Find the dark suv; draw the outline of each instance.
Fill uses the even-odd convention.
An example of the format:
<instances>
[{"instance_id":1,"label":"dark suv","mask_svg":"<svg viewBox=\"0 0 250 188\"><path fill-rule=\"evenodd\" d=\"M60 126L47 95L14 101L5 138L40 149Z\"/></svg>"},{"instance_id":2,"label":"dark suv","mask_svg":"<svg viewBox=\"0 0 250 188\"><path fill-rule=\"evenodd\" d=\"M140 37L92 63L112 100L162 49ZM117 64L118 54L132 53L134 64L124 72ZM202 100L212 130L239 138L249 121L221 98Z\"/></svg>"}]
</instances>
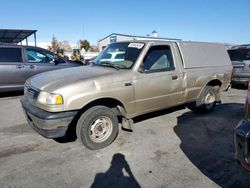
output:
<instances>
[{"instance_id":1,"label":"dark suv","mask_svg":"<svg viewBox=\"0 0 250 188\"><path fill-rule=\"evenodd\" d=\"M233 85L239 84L243 84L247 85L250 80L250 44L244 44L246 45L241 45L235 46L229 49L228 52L233 65L232 82Z\"/></svg>"},{"instance_id":2,"label":"dark suv","mask_svg":"<svg viewBox=\"0 0 250 188\"><path fill-rule=\"evenodd\" d=\"M70 61L66 61L63 59L57 56L51 52L41 48L29 46L24 46L13 44L0 44L0 92L22 90L24 86L26 79L34 75L42 72L47 71L64 68L79 66L81 66L81 64Z\"/></svg>"}]
</instances>

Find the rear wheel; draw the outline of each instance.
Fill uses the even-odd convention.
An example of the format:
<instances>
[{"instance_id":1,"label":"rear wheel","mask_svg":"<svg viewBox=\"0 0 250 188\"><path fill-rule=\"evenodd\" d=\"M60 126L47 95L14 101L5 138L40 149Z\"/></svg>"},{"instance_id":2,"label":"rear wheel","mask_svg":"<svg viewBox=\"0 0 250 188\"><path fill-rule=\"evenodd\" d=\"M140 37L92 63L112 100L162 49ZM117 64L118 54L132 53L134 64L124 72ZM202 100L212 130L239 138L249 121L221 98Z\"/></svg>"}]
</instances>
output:
<instances>
[{"instance_id":1,"label":"rear wheel","mask_svg":"<svg viewBox=\"0 0 250 188\"><path fill-rule=\"evenodd\" d=\"M216 104L218 92L215 88L216 87L209 86L205 86L205 87L202 92L198 100L194 102L187 105L187 107L191 110L196 113L207 113L211 112L214 108Z\"/></svg>"},{"instance_id":2,"label":"rear wheel","mask_svg":"<svg viewBox=\"0 0 250 188\"><path fill-rule=\"evenodd\" d=\"M109 145L113 142L116 137L118 133L118 119L116 115L110 108L103 106L96 106L89 109L85 112L82 114L77 123L77 127L76 130L78 139L88 148L91 149L100 149L105 147Z\"/></svg>"}]
</instances>

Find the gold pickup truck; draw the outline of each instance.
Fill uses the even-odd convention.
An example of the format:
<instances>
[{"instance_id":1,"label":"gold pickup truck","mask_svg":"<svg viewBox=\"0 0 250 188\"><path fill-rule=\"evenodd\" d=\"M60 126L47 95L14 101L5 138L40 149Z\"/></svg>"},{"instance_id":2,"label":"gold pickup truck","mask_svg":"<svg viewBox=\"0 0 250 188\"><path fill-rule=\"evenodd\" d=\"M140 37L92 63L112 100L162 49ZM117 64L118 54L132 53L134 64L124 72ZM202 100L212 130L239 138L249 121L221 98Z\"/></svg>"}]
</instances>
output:
<instances>
[{"instance_id":1,"label":"gold pickup truck","mask_svg":"<svg viewBox=\"0 0 250 188\"><path fill-rule=\"evenodd\" d=\"M71 132L76 132L78 138L88 149L99 149L107 146L113 142L118 133L120 122L124 128L132 129L133 122L132 118L147 113L184 104L196 113L207 113L212 111L216 104L216 102L220 102L220 91L226 91L230 85L232 70L232 65L226 50L222 44L197 42L171 41L132 41L113 43L108 46L94 61L90 66L73 68L43 73L35 76L26 81L24 96L20 99L29 123L35 131L48 138L57 138L62 137Z\"/></svg>"}]
</instances>

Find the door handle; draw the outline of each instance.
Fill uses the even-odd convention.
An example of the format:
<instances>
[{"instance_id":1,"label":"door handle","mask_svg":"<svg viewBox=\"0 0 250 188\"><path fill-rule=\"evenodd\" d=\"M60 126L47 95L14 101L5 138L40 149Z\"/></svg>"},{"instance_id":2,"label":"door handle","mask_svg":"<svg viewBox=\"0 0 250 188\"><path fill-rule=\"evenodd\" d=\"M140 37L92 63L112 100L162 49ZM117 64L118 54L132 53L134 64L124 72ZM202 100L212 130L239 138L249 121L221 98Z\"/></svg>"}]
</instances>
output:
<instances>
[{"instance_id":1,"label":"door handle","mask_svg":"<svg viewBox=\"0 0 250 188\"><path fill-rule=\"evenodd\" d=\"M31 70L32 69L36 68L36 65L30 65Z\"/></svg>"},{"instance_id":2,"label":"door handle","mask_svg":"<svg viewBox=\"0 0 250 188\"><path fill-rule=\"evenodd\" d=\"M132 86L132 82L125 82L125 86Z\"/></svg>"},{"instance_id":3,"label":"door handle","mask_svg":"<svg viewBox=\"0 0 250 188\"><path fill-rule=\"evenodd\" d=\"M25 65L16 65L16 68L20 69L25 67Z\"/></svg>"},{"instance_id":4,"label":"door handle","mask_svg":"<svg viewBox=\"0 0 250 188\"><path fill-rule=\"evenodd\" d=\"M172 80L177 80L178 78L178 76L176 75L174 76L172 76Z\"/></svg>"}]
</instances>

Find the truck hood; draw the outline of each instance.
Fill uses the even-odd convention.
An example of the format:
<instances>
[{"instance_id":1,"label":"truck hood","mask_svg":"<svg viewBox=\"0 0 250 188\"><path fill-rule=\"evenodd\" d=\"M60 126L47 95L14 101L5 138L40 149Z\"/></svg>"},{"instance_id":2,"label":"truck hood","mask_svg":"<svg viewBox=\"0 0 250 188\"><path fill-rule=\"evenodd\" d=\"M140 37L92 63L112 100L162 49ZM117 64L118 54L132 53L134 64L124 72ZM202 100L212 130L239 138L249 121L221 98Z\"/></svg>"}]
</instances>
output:
<instances>
[{"instance_id":1,"label":"truck hood","mask_svg":"<svg viewBox=\"0 0 250 188\"><path fill-rule=\"evenodd\" d=\"M89 66L83 66L85 67L80 67L68 68L52 71L45 72L40 74L38 74L30 78L27 82L29 82L32 86L41 90L45 90L49 92L53 92L55 89L66 86L70 84L85 80L85 81L89 79L95 79L99 77L115 74L119 74L121 70L117 70L110 68L101 67L93 66L95 67Z\"/></svg>"}]
</instances>

